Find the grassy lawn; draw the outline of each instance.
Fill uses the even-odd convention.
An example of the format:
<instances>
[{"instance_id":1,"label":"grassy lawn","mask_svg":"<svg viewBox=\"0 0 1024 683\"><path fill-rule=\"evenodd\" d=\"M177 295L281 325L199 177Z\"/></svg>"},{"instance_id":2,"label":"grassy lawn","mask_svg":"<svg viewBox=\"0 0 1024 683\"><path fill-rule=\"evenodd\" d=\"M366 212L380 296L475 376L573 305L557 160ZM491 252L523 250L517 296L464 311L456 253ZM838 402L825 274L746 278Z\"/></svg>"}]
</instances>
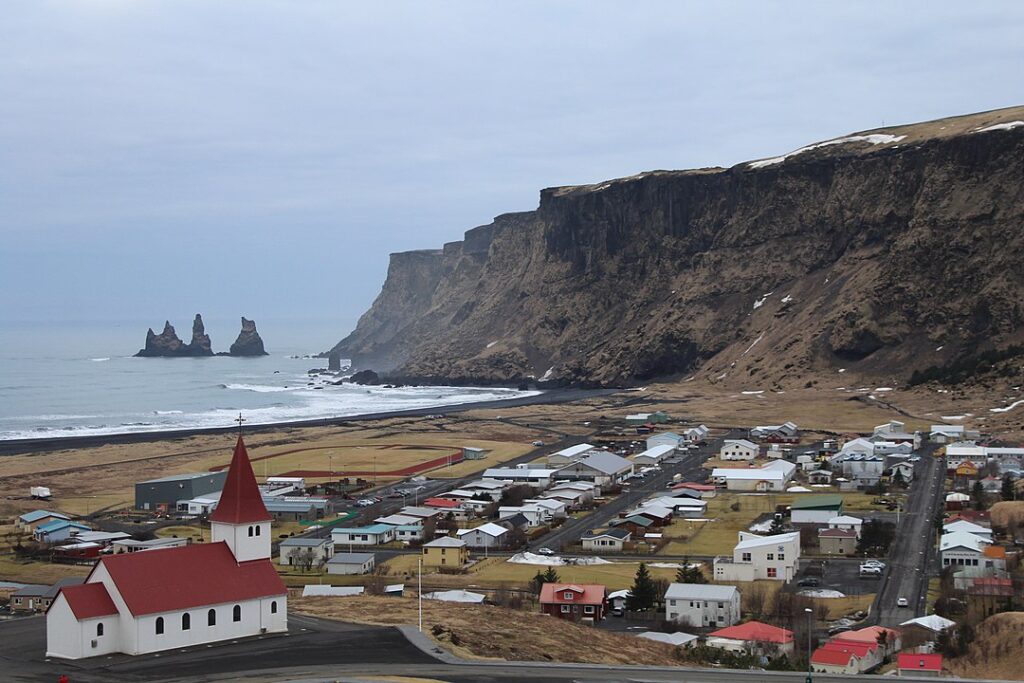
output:
<instances>
[{"instance_id":1,"label":"grassy lawn","mask_svg":"<svg viewBox=\"0 0 1024 683\"><path fill-rule=\"evenodd\" d=\"M89 515L99 510L129 508L134 504L134 490L86 496L69 496L60 498L60 511L72 515Z\"/></svg>"},{"instance_id":2,"label":"grassy lawn","mask_svg":"<svg viewBox=\"0 0 1024 683\"><path fill-rule=\"evenodd\" d=\"M720 492L713 498L708 500L707 518L713 520L708 522L679 519L663 529L663 533L672 540L662 549L661 554L702 556L731 555L738 538L738 532L747 530L751 523L762 514L774 512L777 505L788 506L801 497L815 494L763 494ZM844 512L859 512L879 509L870 502L873 497L862 493L844 493ZM818 489L816 493L834 493L838 491L831 489ZM739 503L739 510L733 510L732 505Z\"/></svg>"},{"instance_id":3,"label":"grassy lawn","mask_svg":"<svg viewBox=\"0 0 1024 683\"><path fill-rule=\"evenodd\" d=\"M210 529L198 526L177 525L179 526L169 526L158 529L154 532L157 537L162 538L170 538L174 537L181 538L191 538L193 542L211 542Z\"/></svg>"},{"instance_id":4,"label":"grassy lawn","mask_svg":"<svg viewBox=\"0 0 1024 683\"><path fill-rule=\"evenodd\" d=\"M62 578L68 577L87 576L92 566L80 565L53 564L46 562L25 561L17 560L12 555L2 555L0 559L0 580L37 584L51 584Z\"/></svg>"}]
</instances>

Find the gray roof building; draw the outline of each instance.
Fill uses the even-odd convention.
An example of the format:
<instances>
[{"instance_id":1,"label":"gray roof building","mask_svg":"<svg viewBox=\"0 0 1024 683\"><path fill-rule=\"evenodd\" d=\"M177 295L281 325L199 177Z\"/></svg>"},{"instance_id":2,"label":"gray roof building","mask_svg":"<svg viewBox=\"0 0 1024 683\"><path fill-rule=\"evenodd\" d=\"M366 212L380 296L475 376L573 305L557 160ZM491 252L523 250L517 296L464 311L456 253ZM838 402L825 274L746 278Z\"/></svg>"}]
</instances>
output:
<instances>
[{"instance_id":1,"label":"gray roof building","mask_svg":"<svg viewBox=\"0 0 1024 683\"><path fill-rule=\"evenodd\" d=\"M135 509L155 510L162 505L174 511L178 501L192 499L203 495L222 491L228 472L228 471L179 474L135 483Z\"/></svg>"}]
</instances>

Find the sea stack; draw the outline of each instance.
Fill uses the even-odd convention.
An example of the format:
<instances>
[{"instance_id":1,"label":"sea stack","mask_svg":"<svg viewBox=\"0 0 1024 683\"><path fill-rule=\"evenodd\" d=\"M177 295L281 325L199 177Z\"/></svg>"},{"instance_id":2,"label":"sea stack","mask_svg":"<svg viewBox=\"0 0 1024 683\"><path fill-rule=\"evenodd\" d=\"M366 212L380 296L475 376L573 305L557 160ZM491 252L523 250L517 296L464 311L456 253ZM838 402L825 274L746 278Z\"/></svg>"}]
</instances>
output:
<instances>
[{"instance_id":1,"label":"sea stack","mask_svg":"<svg viewBox=\"0 0 1024 683\"><path fill-rule=\"evenodd\" d=\"M152 328L148 329L145 347L137 353L135 357L195 357L212 356L211 342L209 336L205 334L205 328L200 314L196 314L193 324L193 332L191 342L187 345L178 337L174 328L169 321L165 321L165 326L161 334L155 334Z\"/></svg>"},{"instance_id":2,"label":"sea stack","mask_svg":"<svg viewBox=\"0 0 1024 683\"><path fill-rule=\"evenodd\" d=\"M229 353L230 356L261 356L268 355L264 348L264 343L257 331L255 321L247 319L243 316L241 319L241 330L237 338L230 348Z\"/></svg>"}]
</instances>

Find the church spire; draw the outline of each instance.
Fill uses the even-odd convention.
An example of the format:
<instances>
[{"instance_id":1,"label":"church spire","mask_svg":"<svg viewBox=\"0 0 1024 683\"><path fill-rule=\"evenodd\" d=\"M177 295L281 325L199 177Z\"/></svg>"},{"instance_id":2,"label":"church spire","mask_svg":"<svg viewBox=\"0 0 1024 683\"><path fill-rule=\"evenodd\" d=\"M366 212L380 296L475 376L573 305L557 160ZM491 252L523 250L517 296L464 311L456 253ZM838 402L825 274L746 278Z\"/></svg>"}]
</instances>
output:
<instances>
[{"instance_id":1,"label":"church spire","mask_svg":"<svg viewBox=\"0 0 1024 683\"><path fill-rule=\"evenodd\" d=\"M271 517L264 504L241 434L239 434L222 493L216 509L209 517L209 521L227 524L243 524L270 521Z\"/></svg>"}]
</instances>

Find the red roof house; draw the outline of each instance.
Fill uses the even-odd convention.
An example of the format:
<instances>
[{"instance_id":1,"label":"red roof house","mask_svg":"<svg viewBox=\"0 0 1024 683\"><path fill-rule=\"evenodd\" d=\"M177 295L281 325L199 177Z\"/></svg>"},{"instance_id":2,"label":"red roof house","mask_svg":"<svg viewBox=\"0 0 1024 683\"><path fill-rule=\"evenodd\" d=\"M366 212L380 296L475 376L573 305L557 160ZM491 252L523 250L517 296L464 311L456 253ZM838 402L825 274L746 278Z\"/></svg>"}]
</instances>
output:
<instances>
[{"instance_id":1,"label":"red roof house","mask_svg":"<svg viewBox=\"0 0 1024 683\"><path fill-rule=\"evenodd\" d=\"M590 584L546 583L542 586L540 597L541 609L543 613L560 618L576 621L583 619L593 619L595 622L604 618L607 607L607 591L604 585Z\"/></svg>"},{"instance_id":2,"label":"red roof house","mask_svg":"<svg viewBox=\"0 0 1024 683\"><path fill-rule=\"evenodd\" d=\"M848 643L856 643L872 645L877 645L882 651L883 656L892 654L902 649L901 634L897 630L880 626L872 626L855 630L840 633L833 638L833 642Z\"/></svg>"},{"instance_id":3,"label":"red roof house","mask_svg":"<svg viewBox=\"0 0 1024 683\"><path fill-rule=\"evenodd\" d=\"M458 508L462 505L462 501L446 498L429 498L424 502L424 506L445 509L451 509Z\"/></svg>"},{"instance_id":4,"label":"red roof house","mask_svg":"<svg viewBox=\"0 0 1024 683\"><path fill-rule=\"evenodd\" d=\"M814 651L811 661L814 671L824 673L855 674L860 672L860 660L856 655L848 651L829 649L821 647Z\"/></svg>"},{"instance_id":5,"label":"red roof house","mask_svg":"<svg viewBox=\"0 0 1024 683\"><path fill-rule=\"evenodd\" d=\"M941 654L924 654L902 653L898 656L898 667L899 675L918 676L940 676L942 672L943 658Z\"/></svg>"},{"instance_id":6,"label":"red roof house","mask_svg":"<svg viewBox=\"0 0 1024 683\"><path fill-rule=\"evenodd\" d=\"M707 645L711 647L717 647L735 652L758 654L768 657L785 654L792 657L794 644L793 632L782 628L756 621L751 621L745 623L716 630L708 634Z\"/></svg>"}]
</instances>

